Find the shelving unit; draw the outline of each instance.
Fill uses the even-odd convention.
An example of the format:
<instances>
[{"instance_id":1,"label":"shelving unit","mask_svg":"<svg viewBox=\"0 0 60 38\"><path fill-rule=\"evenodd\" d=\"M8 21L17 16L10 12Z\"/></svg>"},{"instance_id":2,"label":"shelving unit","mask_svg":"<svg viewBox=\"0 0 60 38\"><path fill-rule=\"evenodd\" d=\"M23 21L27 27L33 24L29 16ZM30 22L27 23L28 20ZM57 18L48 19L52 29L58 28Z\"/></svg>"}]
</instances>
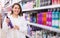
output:
<instances>
[{"instance_id":1,"label":"shelving unit","mask_svg":"<svg viewBox=\"0 0 60 38\"><path fill-rule=\"evenodd\" d=\"M45 29L51 31L55 32L60 33L60 29L51 27L44 25L43 26L39 24L33 23L27 23L30 25L34 26ZM57 5L53 5L40 7L37 8L27 9L22 10L23 12L32 11L45 9L54 8L59 8L60 6L58 3Z\"/></svg>"},{"instance_id":2,"label":"shelving unit","mask_svg":"<svg viewBox=\"0 0 60 38\"><path fill-rule=\"evenodd\" d=\"M27 24L35 26L48 30L55 32L60 33L60 29L55 28L44 25L43 26L39 24L33 23L29 23ZM52 8L59 8L60 7L59 3L58 5L53 5L41 7L30 9L26 9L22 11L24 12L37 10L47 9Z\"/></svg>"},{"instance_id":3,"label":"shelving unit","mask_svg":"<svg viewBox=\"0 0 60 38\"><path fill-rule=\"evenodd\" d=\"M39 24L33 23L29 23L27 24L31 25L42 28L48 30L55 32L60 33L60 29L55 28L43 25L43 26Z\"/></svg>"}]
</instances>

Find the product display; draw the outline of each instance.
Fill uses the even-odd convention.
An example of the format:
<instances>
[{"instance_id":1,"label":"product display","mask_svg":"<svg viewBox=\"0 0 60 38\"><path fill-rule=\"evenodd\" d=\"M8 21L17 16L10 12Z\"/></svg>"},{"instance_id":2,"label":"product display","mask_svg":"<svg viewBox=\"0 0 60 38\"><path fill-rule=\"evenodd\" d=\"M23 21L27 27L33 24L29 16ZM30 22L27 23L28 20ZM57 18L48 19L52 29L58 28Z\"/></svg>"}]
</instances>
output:
<instances>
[{"instance_id":1,"label":"product display","mask_svg":"<svg viewBox=\"0 0 60 38\"><path fill-rule=\"evenodd\" d=\"M32 38L60 38L60 34L55 33L46 31L44 30L40 30L38 31L31 31L32 33Z\"/></svg>"}]
</instances>

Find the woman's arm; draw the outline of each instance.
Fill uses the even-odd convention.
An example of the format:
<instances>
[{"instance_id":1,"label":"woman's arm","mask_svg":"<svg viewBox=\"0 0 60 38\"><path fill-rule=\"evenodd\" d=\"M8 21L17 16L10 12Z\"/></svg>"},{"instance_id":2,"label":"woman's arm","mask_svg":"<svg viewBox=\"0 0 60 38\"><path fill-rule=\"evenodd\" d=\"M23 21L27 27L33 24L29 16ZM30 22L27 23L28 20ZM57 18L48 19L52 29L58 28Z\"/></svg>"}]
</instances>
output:
<instances>
[{"instance_id":1,"label":"woman's arm","mask_svg":"<svg viewBox=\"0 0 60 38\"><path fill-rule=\"evenodd\" d=\"M7 23L8 21L5 16L2 26L2 29L6 31L9 27L8 28L8 23Z\"/></svg>"}]
</instances>

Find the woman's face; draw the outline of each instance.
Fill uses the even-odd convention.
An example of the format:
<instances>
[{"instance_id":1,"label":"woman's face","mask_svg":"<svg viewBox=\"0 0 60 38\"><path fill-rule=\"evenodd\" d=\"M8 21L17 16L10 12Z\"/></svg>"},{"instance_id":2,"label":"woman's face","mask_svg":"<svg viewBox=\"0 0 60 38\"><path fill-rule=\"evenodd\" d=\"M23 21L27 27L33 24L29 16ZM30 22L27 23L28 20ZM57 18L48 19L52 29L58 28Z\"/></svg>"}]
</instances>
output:
<instances>
[{"instance_id":1,"label":"woman's face","mask_svg":"<svg viewBox=\"0 0 60 38\"><path fill-rule=\"evenodd\" d=\"M20 13L20 9L18 5L14 5L13 9L12 7L13 13L14 14L18 15Z\"/></svg>"}]
</instances>

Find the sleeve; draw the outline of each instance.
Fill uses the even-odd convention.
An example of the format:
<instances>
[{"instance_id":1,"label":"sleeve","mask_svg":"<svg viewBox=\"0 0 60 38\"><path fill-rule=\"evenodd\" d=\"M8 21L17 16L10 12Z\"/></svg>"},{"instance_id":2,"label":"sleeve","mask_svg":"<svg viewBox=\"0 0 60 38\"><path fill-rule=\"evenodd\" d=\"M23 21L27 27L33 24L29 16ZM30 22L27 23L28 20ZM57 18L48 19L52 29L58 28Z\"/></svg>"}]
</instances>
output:
<instances>
[{"instance_id":1,"label":"sleeve","mask_svg":"<svg viewBox=\"0 0 60 38\"><path fill-rule=\"evenodd\" d=\"M27 33L27 21L23 18L22 24L21 25L23 26L20 26L20 31L26 33Z\"/></svg>"},{"instance_id":2,"label":"sleeve","mask_svg":"<svg viewBox=\"0 0 60 38\"><path fill-rule=\"evenodd\" d=\"M8 28L8 26L6 22L6 17L5 17L2 25L2 28L5 32Z\"/></svg>"}]
</instances>

